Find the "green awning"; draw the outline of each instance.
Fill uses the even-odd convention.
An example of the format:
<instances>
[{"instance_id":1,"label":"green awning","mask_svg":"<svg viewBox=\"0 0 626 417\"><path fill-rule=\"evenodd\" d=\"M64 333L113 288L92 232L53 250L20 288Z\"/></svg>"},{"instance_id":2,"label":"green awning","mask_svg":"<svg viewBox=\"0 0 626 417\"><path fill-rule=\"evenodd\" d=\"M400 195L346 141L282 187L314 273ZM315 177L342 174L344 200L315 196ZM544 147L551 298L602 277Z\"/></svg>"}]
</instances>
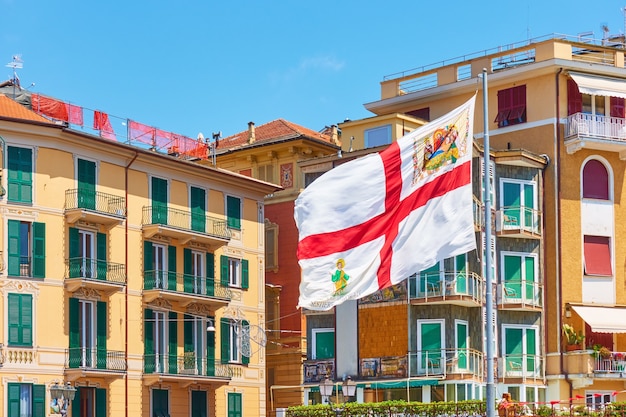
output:
<instances>
[{"instance_id":1,"label":"green awning","mask_svg":"<svg viewBox=\"0 0 626 417\"><path fill-rule=\"evenodd\" d=\"M413 380L396 381L382 382L373 382L370 384L370 388L375 389L384 389L403 388L407 388L407 381L410 388L425 386L430 386L438 384L438 380L434 379L415 379Z\"/></svg>"}]
</instances>

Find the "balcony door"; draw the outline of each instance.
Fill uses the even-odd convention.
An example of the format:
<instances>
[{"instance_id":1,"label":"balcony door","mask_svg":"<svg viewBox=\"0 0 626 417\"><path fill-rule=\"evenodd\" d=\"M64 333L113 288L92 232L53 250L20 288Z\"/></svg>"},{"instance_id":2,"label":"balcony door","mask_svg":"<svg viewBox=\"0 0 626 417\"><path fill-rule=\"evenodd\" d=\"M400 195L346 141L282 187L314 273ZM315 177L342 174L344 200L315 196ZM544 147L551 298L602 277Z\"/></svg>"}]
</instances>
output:
<instances>
[{"instance_id":1,"label":"balcony door","mask_svg":"<svg viewBox=\"0 0 626 417\"><path fill-rule=\"evenodd\" d=\"M152 224L168 224L168 212L167 208L168 196L168 185L167 180L155 177L152 177L151 182L152 217Z\"/></svg>"},{"instance_id":2,"label":"balcony door","mask_svg":"<svg viewBox=\"0 0 626 417\"><path fill-rule=\"evenodd\" d=\"M538 220L536 211L535 192L535 187L534 183L507 179L500 184L502 189L501 198L501 207L503 215L502 224L502 229L516 229L520 228L533 231L538 231Z\"/></svg>"},{"instance_id":3,"label":"balcony door","mask_svg":"<svg viewBox=\"0 0 626 417\"><path fill-rule=\"evenodd\" d=\"M78 159L77 164L78 201L78 207L91 210L96 210L96 193L95 189L96 175L96 166L95 162L81 159Z\"/></svg>"},{"instance_id":4,"label":"balcony door","mask_svg":"<svg viewBox=\"0 0 626 417\"><path fill-rule=\"evenodd\" d=\"M530 254L516 253L503 253L503 286L502 293L505 300L515 299L522 300L527 303L532 304L539 301L538 285L536 281L537 277L536 268L536 257Z\"/></svg>"},{"instance_id":5,"label":"balcony door","mask_svg":"<svg viewBox=\"0 0 626 417\"><path fill-rule=\"evenodd\" d=\"M167 289L168 285L167 249L167 246L158 244L152 244L153 255L152 253L154 263L153 268L155 276L155 288Z\"/></svg>"},{"instance_id":6,"label":"balcony door","mask_svg":"<svg viewBox=\"0 0 626 417\"><path fill-rule=\"evenodd\" d=\"M444 333L444 320L418 320L417 325L417 343L418 365L418 372L421 374L426 374L441 373L445 364Z\"/></svg>"},{"instance_id":7,"label":"balcony door","mask_svg":"<svg viewBox=\"0 0 626 417\"><path fill-rule=\"evenodd\" d=\"M538 351L537 344L537 327L522 327L504 326L503 353L504 351L504 367L506 375L513 376L523 376L534 375L540 365L536 356Z\"/></svg>"}]
</instances>

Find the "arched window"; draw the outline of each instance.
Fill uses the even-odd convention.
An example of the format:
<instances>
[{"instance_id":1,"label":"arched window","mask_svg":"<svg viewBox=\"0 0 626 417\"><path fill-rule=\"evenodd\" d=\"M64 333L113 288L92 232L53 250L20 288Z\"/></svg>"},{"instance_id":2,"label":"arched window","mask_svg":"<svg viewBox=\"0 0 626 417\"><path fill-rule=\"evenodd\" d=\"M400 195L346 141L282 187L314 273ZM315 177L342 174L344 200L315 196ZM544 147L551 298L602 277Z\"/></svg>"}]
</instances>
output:
<instances>
[{"instance_id":1,"label":"arched window","mask_svg":"<svg viewBox=\"0 0 626 417\"><path fill-rule=\"evenodd\" d=\"M585 164L583 171L583 198L599 199L604 200L609 200L609 176L606 168L603 163L598 160L592 159Z\"/></svg>"}]
</instances>

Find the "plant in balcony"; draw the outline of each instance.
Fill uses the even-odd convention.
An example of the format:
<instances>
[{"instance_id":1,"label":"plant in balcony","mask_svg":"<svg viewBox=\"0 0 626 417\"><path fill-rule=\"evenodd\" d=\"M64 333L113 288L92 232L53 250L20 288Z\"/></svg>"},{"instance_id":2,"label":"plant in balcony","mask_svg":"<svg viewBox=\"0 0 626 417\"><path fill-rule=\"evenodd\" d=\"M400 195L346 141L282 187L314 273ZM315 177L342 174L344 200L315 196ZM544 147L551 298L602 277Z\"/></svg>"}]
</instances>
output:
<instances>
[{"instance_id":1,"label":"plant in balcony","mask_svg":"<svg viewBox=\"0 0 626 417\"><path fill-rule=\"evenodd\" d=\"M563 324L562 330L565 337L565 341L567 346L566 348L568 351L575 350L579 350L583 341L585 336L582 333L582 331L576 331L571 325L567 324Z\"/></svg>"}]
</instances>

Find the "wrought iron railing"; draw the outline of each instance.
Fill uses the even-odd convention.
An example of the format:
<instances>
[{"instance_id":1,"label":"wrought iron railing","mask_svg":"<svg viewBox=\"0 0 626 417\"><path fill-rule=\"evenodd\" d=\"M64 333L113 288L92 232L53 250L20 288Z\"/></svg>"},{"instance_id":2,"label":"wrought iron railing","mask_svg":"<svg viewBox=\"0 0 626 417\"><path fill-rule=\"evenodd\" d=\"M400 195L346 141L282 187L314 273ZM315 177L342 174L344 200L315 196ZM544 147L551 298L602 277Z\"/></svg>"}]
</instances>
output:
<instances>
[{"instance_id":1,"label":"wrought iron railing","mask_svg":"<svg viewBox=\"0 0 626 417\"><path fill-rule=\"evenodd\" d=\"M144 373L149 374L191 375L200 376L226 378L231 378L234 374L233 366L228 364L198 356L192 352L188 352L181 356L162 354L152 354L144 355Z\"/></svg>"},{"instance_id":2,"label":"wrought iron railing","mask_svg":"<svg viewBox=\"0 0 626 417\"><path fill-rule=\"evenodd\" d=\"M152 290L156 289L216 298L229 300L233 297L230 289L221 285L220 281L205 277L200 277L192 275L158 270L144 271L144 290Z\"/></svg>"},{"instance_id":3,"label":"wrought iron railing","mask_svg":"<svg viewBox=\"0 0 626 417\"><path fill-rule=\"evenodd\" d=\"M114 371L127 371L127 362L123 351L113 351L104 349L94 348L77 347L66 349L65 368L79 368L107 370Z\"/></svg>"},{"instance_id":4,"label":"wrought iron railing","mask_svg":"<svg viewBox=\"0 0 626 417\"><path fill-rule=\"evenodd\" d=\"M190 211L186 211L162 206L143 206L142 225L160 224L187 231L200 233L223 239L231 239L231 234L230 230L227 226L226 220L224 220L205 215L195 214Z\"/></svg>"},{"instance_id":5,"label":"wrought iron railing","mask_svg":"<svg viewBox=\"0 0 626 417\"><path fill-rule=\"evenodd\" d=\"M65 278L79 278L87 280L91 280L104 281L117 284L126 284L126 279L125 266L122 264L99 260L91 258L79 257L65 259L66 272L65 270Z\"/></svg>"},{"instance_id":6,"label":"wrought iron railing","mask_svg":"<svg viewBox=\"0 0 626 417\"><path fill-rule=\"evenodd\" d=\"M83 209L118 217L126 217L126 210L125 197L118 196L97 191L77 189L68 189L65 193L65 210Z\"/></svg>"}]
</instances>

